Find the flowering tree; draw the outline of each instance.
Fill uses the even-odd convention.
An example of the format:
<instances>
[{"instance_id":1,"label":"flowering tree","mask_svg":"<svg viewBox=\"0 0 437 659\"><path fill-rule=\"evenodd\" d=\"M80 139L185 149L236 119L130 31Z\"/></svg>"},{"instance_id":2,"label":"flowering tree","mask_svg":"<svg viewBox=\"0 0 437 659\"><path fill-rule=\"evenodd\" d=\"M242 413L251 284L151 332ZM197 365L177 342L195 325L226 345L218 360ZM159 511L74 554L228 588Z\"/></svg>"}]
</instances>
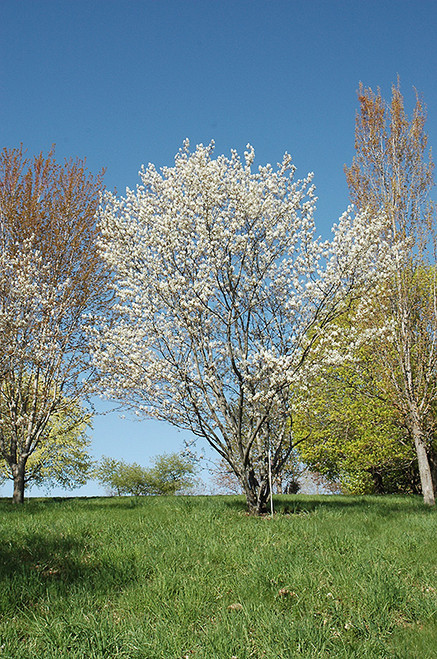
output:
<instances>
[{"instance_id":1,"label":"flowering tree","mask_svg":"<svg viewBox=\"0 0 437 659\"><path fill-rule=\"evenodd\" d=\"M331 322L351 303L355 286L373 286L385 250L377 220L369 226L364 214L353 219L346 213L335 228L332 243L316 239L313 218L315 199L311 176L296 182L290 156L286 154L276 170L270 164L252 172L254 150L249 146L242 162L237 153L212 159L213 146L199 145L192 153L187 142L175 158L175 166L158 172L152 164L141 172L142 184L121 199L109 193L102 211L103 256L115 273L118 318L115 324L103 321L94 335L94 363L100 369L104 394L136 408L138 412L162 419L206 439L234 471L245 493L249 510L257 514L265 510L269 495L269 451L273 478L278 475L293 449L291 411L294 385L323 361Z\"/></svg>"},{"instance_id":2,"label":"flowering tree","mask_svg":"<svg viewBox=\"0 0 437 659\"><path fill-rule=\"evenodd\" d=\"M53 157L53 152L30 159L26 159L21 149L5 149L0 157L0 452L14 481L13 502L23 502L28 461L32 454L43 456L51 440L54 419L66 418L84 393L84 377L90 378L88 340L85 330L85 313L101 312L108 299L108 273L98 253L96 242L98 234L95 216L99 203L101 177L90 176L81 160L58 165Z\"/></svg>"}]
</instances>

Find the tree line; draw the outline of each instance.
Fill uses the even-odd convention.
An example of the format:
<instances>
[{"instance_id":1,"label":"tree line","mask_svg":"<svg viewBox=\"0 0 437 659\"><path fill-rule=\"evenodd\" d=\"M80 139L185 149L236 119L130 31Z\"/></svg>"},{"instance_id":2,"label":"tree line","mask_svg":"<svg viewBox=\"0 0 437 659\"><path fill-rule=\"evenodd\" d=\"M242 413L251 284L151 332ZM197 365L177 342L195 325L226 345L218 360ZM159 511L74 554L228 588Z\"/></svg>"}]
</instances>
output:
<instances>
[{"instance_id":1,"label":"tree line","mask_svg":"<svg viewBox=\"0 0 437 659\"><path fill-rule=\"evenodd\" d=\"M121 197L103 190L103 173L92 177L81 160L56 163L53 152L28 159L22 149L4 149L0 161L0 455L14 483L13 501L22 502L27 478L50 473L70 484L86 464L83 440L90 413L85 401L98 392L142 414L167 421L206 440L240 484L252 514L266 511L272 479L278 483L296 455L321 473L340 480L351 491L422 491L425 503L434 505L437 482L435 433L437 306L435 258L435 210L430 197L433 181L433 164L425 130L426 111L419 96L409 118L398 83L393 86L390 103L363 85L359 88L353 163L344 169L355 210L349 208L334 226L332 241L317 239L314 215L316 197L311 174L299 181L287 152L279 164L254 167L255 152L249 144L242 159L235 151L214 158L214 143L191 150L187 140L170 167L141 169L141 184Z\"/></svg>"}]
</instances>

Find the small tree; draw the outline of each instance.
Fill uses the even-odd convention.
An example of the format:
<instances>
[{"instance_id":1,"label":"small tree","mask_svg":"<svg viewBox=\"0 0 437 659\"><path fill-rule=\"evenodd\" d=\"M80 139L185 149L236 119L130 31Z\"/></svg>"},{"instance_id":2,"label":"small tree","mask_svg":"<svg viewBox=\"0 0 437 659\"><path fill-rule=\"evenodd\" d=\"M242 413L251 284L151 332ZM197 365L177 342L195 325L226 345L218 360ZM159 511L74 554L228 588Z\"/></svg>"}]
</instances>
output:
<instances>
[{"instance_id":1,"label":"small tree","mask_svg":"<svg viewBox=\"0 0 437 659\"><path fill-rule=\"evenodd\" d=\"M223 457L240 481L251 513L264 512L269 496L269 450L273 478L279 475L293 448L290 418L293 387L326 359L330 323L348 308L355 286L370 288L381 275L380 260L387 256L385 243L379 239L381 228L362 215L353 219L346 213L340 220L331 243L315 239L313 216L315 197L310 175L303 181L293 180L294 168L287 153L275 172L269 164L252 173L253 149L249 146L242 163L236 152L212 160L213 147L198 146L191 154L187 143L175 160L175 166L158 172L152 164L141 173L142 185L119 200L110 193L102 210L103 254L110 268L115 270L118 319L113 325L103 321L95 334L94 363L101 371L101 386L106 395L203 437Z\"/></svg>"},{"instance_id":2,"label":"small tree","mask_svg":"<svg viewBox=\"0 0 437 659\"><path fill-rule=\"evenodd\" d=\"M128 464L121 460L116 460L112 458L103 457L94 473L97 480L108 489L110 493L119 495L128 494L136 496L145 495L173 495L190 488L194 485L193 477L195 470L192 461L177 453L165 454L155 457L151 468L145 468L136 463Z\"/></svg>"},{"instance_id":3,"label":"small tree","mask_svg":"<svg viewBox=\"0 0 437 659\"><path fill-rule=\"evenodd\" d=\"M38 450L40 455L48 456L44 442L50 442L52 421L68 416L70 407L82 399L93 376L89 361L88 339L84 328L91 323L90 314L103 313L108 303L108 272L98 253L96 217L102 185L101 176L94 177L88 173L82 161L69 161L60 166L54 159L52 149L46 158L42 154L32 159L26 159L21 149L4 149L0 157L0 455L8 463L14 482L13 502L23 502L28 460Z\"/></svg>"},{"instance_id":4,"label":"small tree","mask_svg":"<svg viewBox=\"0 0 437 659\"><path fill-rule=\"evenodd\" d=\"M103 456L93 472L93 476L100 484L106 488L107 492L111 495L115 495L120 496L125 493L122 475L123 470L126 465L123 461L105 456Z\"/></svg>"},{"instance_id":5,"label":"small tree","mask_svg":"<svg viewBox=\"0 0 437 659\"><path fill-rule=\"evenodd\" d=\"M187 489L193 488L194 482L193 477L195 470L193 463L182 455L176 453L159 455L153 461L153 465L148 471L148 480L150 489L152 494L167 495L173 495Z\"/></svg>"}]
</instances>

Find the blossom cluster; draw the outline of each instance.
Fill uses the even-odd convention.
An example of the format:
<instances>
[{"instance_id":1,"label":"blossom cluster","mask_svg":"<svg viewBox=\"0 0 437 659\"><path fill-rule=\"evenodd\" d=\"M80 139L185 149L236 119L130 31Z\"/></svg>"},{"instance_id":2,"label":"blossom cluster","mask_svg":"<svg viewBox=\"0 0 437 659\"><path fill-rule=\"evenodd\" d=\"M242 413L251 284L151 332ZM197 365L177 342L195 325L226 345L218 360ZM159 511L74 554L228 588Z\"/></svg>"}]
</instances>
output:
<instances>
[{"instance_id":1,"label":"blossom cluster","mask_svg":"<svg viewBox=\"0 0 437 659\"><path fill-rule=\"evenodd\" d=\"M101 210L102 254L115 275L114 289L118 300L116 322L102 321L94 333L93 359L102 376L102 390L108 397L120 399L144 412L203 435L220 451L241 435L244 418L246 445L252 444L264 421L275 414L287 419L290 389L327 356L331 326L335 329L334 319L346 310L355 291L368 290L389 274L393 261L392 247L382 240L383 218L345 212L334 227L331 242L316 238L314 216L316 197L311 174L298 181L288 153L274 169L270 164L253 171L254 149L248 145L243 161L234 150L229 158L222 155L213 159L213 145L198 145L192 153L186 142L176 157L174 166L157 170L151 163L140 171L141 184L120 198L108 192Z\"/></svg>"}]
</instances>

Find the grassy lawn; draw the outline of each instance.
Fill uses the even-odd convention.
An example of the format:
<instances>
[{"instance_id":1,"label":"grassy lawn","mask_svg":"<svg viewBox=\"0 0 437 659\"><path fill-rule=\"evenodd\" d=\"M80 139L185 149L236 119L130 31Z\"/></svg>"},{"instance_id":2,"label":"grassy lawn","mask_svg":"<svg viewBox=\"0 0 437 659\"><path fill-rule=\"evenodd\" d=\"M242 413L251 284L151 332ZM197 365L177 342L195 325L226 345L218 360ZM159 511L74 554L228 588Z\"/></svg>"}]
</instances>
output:
<instances>
[{"instance_id":1,"label":"grassy lawn","mask_svg":"<svg viewBox=\"0 0 437 659\"><path fill-rule=\"evenodd\" d=\"M264 659L299 657L436 659L437 655L437 511L426 509L417 497L330 497L278 496L276 517L248 518L241 497L174 497L31 500L20 509L1 499L0 587L0 658L29 659L93 658L184 659Z\"/></svg>"}]
</instances>

